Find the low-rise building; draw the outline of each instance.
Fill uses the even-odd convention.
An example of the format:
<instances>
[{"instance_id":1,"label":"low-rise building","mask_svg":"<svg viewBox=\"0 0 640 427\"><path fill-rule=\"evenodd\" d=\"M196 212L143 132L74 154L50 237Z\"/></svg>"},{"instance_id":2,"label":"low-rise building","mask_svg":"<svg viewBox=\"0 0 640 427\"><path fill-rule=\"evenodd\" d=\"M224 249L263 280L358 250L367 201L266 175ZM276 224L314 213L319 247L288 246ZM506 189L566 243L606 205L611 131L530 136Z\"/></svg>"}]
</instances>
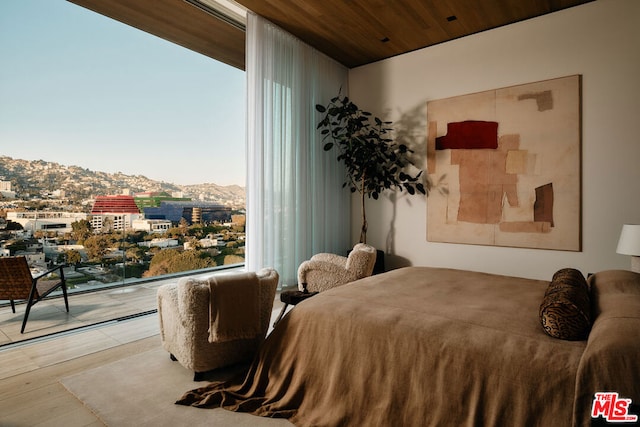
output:
<instances>
[{"instance_id":1,"label":"low-rise building","mask_svg":"<svg viewBox=\"0 0 640 427\"><path fill-rule=\"evenodd\" d=\"M56 211L9 211L7 214L7 220L21 224L24 229L33 233L36 231L54 231L60 233L72 232L72 228L71 223L87 219L87 213Z\"/></svg>"},{"instance_id":2,"label":"low-rise building","mask_svg":"<svg viewBox=\"0 0 640 427\"><path fill-rule=\"evenodd\" d=\"M148 248L155 247L164 248L173 247L177 247L179 243L177 239L168 239L164 238L162 239L152 239L151 241L141 242L138 243L139 246L150 247Z\"/></svg>"},{"instance_id":3,"label":"low-rise building","mask_svg":"<svg viewBox=\"0 0 640 427\"><path fill-rule=\"evenodd\" d=\"M152 219L137 219L132 221L132 227L134 230L145 231L149 233L159 233L163 234L167 232L172 226L172 222L168 220Z\"/></svg>"}]
</instances>

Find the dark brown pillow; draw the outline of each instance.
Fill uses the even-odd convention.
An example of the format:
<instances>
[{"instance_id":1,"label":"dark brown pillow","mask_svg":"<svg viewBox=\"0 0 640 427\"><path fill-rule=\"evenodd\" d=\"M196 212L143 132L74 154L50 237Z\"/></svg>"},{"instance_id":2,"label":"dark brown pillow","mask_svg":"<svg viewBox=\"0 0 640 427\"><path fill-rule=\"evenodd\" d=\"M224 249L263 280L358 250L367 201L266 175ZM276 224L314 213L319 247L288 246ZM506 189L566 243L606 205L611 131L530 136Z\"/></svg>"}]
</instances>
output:
<instances>
[{"instance_id":1,"label":"dark brown pillow","mask_svg":"<svg viewBox=\"0 0 640 427\"><path fill-rule=\"evenodd\" d=\"M547 289L539 311L542 327L547 334L553 337L566 340L581 340L586 339L591 327L590 304L589 288L585 279L580 271L570 268L560 269L555 273Z\"/></svg>"}]
</instances>

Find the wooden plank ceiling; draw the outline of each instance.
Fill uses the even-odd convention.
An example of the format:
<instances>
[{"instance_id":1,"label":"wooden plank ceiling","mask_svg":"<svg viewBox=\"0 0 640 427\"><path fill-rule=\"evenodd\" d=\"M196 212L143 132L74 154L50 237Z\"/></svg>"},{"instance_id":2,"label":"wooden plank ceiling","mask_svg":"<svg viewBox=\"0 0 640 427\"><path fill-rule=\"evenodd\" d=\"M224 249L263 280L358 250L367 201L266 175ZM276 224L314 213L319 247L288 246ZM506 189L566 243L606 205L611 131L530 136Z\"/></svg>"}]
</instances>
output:
<instances>
[{"instance_id":1,"label":"wooden plank ceiling","mask_svg":"<svg viewBox=\"0 0 640 427\"><path fill-rule=\"evenodd\" d=\"M585 3L592 0L321 0L235 0L240 4L264 17L350 68L465 36Z\"/></svg>"},{"instance_id":2,"label":"wooden plank ceiling","mask_svg":"<svg viewBox=\"0 0 640 427\"><path fill-rule=\"evenodd\" d=\"M262 16L350 68L366 64L418 49L589 2L595 0L236 0L236 2ZM244 69L244 49L245 37L242 31L180 0L68 0L238 68Z\"/></svg>"}]
</instances>

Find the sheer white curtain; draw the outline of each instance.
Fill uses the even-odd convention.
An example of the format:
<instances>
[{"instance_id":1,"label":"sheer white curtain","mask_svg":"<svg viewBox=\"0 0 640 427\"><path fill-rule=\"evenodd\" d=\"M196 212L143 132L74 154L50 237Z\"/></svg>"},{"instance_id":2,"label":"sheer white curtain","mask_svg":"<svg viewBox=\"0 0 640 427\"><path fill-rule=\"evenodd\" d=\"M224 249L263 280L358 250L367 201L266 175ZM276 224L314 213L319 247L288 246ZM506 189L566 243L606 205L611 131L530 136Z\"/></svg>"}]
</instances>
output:
<instances>
[{"instance_id":1,"label":"sheer white curtain","mask_svg":"<svg viewBox=\"0 0 640 427\"><path fill-rule=\"evenodd\" d=\"M315 104L325 104L341 90L347 92L347 69L261 17L249 12L247 26L247 58L246 63L248 106L247 121L247 181L246 268L251 271L264 267L274 267L280 274L282 285L296 285L297 268L301 262L318 252L330 252L344 254L350 247L350 207L348 191L343 190L344 168L335 160L336 154L324 152L320 134L315 130L319 117L315 110Z\"/></svg>"}]
</instances>

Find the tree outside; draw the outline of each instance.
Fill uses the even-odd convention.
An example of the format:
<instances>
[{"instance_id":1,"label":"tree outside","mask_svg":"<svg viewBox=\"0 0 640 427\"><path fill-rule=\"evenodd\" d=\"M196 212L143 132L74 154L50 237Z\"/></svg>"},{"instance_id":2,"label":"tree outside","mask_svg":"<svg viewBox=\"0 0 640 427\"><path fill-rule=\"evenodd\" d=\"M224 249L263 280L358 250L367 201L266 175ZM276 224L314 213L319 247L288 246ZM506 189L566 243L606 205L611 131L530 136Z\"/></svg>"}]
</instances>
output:
<instances>
[{"instance_id":1,"label":"tree outside","mask_svg":"<svg viewBox=\"0 0 640 427\"><path fill-rule=\"evenodd\" d=\"M68 264L74 265L74 267L77 267L82 261L82 256L80 252L74 249L70 249L72 250L68 250L64 251L65 261Z\"/></svg>"},{"instance_id":2,"label":"tree outside","mask_svg":"<svg viewBox=\"0 0 640 427\"><path fill-rule=\"evenodd\" d=\"M215 259L205 252L197 250L189 251L181 251L174 249L168 249L160 252L155 255L151 261L149 270L145 272L144 277L149 277L186 271L213 267L217 266Z\"/></svg>"},{"instance_id":3,"label":"tree outside","mask_svg":"<svg viewBox=\"0 0 640 427\"><path fill-rule=\"evenodd\" d=\"M72 230L71 235L77 242L81 244L88 238L93 235L93 231L91 225L91 223L87 220L79 220L71 224Z\"/></svg>"}]
</instances>

